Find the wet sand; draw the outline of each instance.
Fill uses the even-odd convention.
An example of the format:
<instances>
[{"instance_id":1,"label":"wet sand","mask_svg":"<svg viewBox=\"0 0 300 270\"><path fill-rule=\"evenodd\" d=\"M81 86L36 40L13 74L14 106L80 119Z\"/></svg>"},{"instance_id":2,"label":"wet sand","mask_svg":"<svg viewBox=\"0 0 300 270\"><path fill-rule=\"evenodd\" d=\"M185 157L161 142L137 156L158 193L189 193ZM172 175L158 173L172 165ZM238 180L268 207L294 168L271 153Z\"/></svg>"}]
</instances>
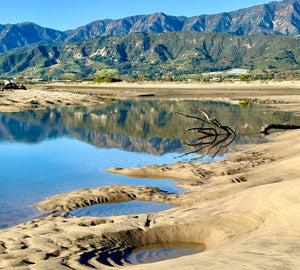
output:
<instances>
[{"instance_id":1,"label":"wet sand","mask_svg":"<svg viewBox=\"0 0 300 270\"><path fill-rule=\"evenodd\" d=\"M237 152L228 154L227 159L212 163L182 162L169 165L156 166L152 165L135 168L108 168L108 171L136 177L146 177L177 180L179 186L185 188L188 192L181 194L170 194L154 188L117 185L81 190L53 196L35 206L47 214L45 218L41 218L0 231L0 269L93 269L111 269L110 265L119 267L124 264L124 269L285 269L300 269L300 214L299 210L300 204L299 194L300 190L300 130L292 130L269 135L270 143L244 146ZM99 218L93 217L70 217L66 211L89 205L134 200L166 202L178 207L158 213ZM205 252L151 264L130 265L124 261L125 254L137 248L144 246L176 242L205 244ZM293 88L269 89L256 91L268 91L269 94L254 96L253 89L243 90L236 89L237 95L229 89L222 90L225 96L221 95L218 91L213 94L203 93L203 98L220 99L228 98L236 100L247 99L278 106L279 109L300 113L300 91L298 86ZM104 96L99 93L86 93L86 95L102 102ZM78 95L61 89L40 90L55 94L63 92ZM154 90L150 87L145 90L136 91L135 97L139 96L141 92L151 94ZM202 89L196 90L202 93Z\"/></svg>"}]
</instances>

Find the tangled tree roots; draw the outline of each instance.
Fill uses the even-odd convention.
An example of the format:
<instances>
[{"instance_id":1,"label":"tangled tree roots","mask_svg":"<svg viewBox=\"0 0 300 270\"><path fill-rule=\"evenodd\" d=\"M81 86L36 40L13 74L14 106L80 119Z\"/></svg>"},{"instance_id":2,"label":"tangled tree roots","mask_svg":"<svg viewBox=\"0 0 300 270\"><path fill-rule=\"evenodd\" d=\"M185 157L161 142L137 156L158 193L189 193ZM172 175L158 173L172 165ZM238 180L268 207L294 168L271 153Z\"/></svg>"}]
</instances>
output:
<instances>
[{"instance_id":1,"label":"tangled tree roots","mask_svg":"<svg viewBox=\"0 0 300 270\"><path fill-rule=\"evenodd\" d=\"M210 118L206 112L199 108L194 108L193 106L192 110L202 113L205 119L198 117L176 112L176 113L185 117L191 118L199 120L204 123L203 127L199 127L189 128L184 130L184 134L188 133L187 132L195 130L203 136L197 138L198 143L190 143L184 142L184 144L189 146L198 147L196 150L191 151L184 154L185 155L198 152L202 150L206 149L204 153L200 157L200 159L211 153L213 149L217 150L211 155L213 159L218 154L221 149L227 147L235 140L236 136L235 131L231 128L227 126L222 125L216 118ZM210 138L210 140L206 141L207 138Z\"/></svg>"}]
</instances>

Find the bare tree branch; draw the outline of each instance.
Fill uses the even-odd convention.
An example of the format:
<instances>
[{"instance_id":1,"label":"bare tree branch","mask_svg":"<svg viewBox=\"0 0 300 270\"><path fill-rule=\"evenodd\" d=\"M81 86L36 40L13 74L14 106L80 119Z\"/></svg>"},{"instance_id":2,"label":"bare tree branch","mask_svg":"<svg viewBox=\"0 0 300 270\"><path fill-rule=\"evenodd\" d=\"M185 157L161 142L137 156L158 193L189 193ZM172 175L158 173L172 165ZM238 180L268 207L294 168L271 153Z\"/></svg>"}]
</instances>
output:
<instances>
[{"instance_id":1,"label":"bare tree branch","mask_svg":"<svg viewBox=\"0 0 300 270\"><path fill-rule=\"evenodd\" d=\"M200 156L200 159L207 155L215 148L217 149L212 156L213 158L219 153L221 149L227 147L235 140L236 136L235 131L231 128L227 126L223 126L216 118L211 119L205 111L200 108L194 108L193 106L192 110L199 112L206 118L206 120L202 119L202 118L185 114L176 112L178 114L182 116L199 120L205 124L211 127L199 127L189 128L184 130L184 134L190 131L195 130L204 135L197 139L198 143L190 143L184 142L185 145L196 147L196 146L200 147L198 149L185 153L183 156L198 152L205 149L207 150ZM207 141L202 140L209 138L213 136L213 140ZM218 130L226 133L219 133ZM221 145L226 142L227 141L226 145ZM227 140L232 137L229 141Z\"/></svg>"}]
</instances>

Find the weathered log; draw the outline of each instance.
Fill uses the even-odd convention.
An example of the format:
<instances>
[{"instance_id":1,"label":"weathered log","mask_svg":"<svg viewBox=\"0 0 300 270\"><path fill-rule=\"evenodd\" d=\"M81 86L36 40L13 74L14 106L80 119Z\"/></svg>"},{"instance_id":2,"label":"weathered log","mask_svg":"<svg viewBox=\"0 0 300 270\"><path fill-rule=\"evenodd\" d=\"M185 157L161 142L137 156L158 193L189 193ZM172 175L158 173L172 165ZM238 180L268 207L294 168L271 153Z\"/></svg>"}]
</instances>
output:
<instances>
[{"instance_id":1,"label":"weathered log","mask_svg":"<svg viewBox=\"0 0 300 270\"><path fill-rule=\"evenodd\" d=\"M283 123L281 124L269 124L262 127L261 132L263 134L268 134L268 131L271 129L282 129L286 130L295 129L299 129L300 127L300 125L288 124Z\"/></svg>"}]
</instances>

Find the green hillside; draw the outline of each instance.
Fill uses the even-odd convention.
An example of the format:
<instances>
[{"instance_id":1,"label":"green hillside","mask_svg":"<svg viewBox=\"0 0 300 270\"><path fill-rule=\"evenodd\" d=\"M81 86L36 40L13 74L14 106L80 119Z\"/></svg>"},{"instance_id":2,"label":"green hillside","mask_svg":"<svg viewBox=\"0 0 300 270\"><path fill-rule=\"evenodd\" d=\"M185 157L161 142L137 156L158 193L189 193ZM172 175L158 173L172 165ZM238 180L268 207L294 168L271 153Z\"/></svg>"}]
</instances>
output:
<instances>
[{"instance_id":1,"label":"green hillside","mask_svg":"<svg viewBox=\"0 0 300 270\"><path fill-rule=\"evenodd\" d=\"M126 36L115 36L105 37L72 43L61 47L45 46L40 46L6 52L0 55L0 73L4 76L14 76L26 78L65 79L83 79L88 78L92 79L100 75L121 76L135 78L149 78L176 77L186 74L199 74L203 72L222 70L234 68L245 68L252 72L300 70L300 37L274 36L238 36L227 34L203 32L187 32L172 32L156 34L133 33Z\"/></svg>"}]
</instances>

